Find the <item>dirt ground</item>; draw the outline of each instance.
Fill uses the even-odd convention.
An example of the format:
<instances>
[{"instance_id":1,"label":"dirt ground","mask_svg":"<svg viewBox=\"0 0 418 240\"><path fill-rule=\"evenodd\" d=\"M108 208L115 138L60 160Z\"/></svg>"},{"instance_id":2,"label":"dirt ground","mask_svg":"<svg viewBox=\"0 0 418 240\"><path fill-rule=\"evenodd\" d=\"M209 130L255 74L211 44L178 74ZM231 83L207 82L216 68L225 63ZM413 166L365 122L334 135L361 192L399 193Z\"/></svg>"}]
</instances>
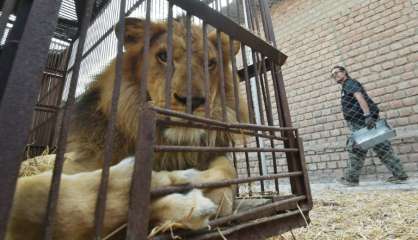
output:
<instances>
[{"instance_id":1,"label":"dirt ground","mask_svg":"<svg viewBox=\"0 0 418 240\"><path fill-rule=\"evenodd\" d=\"M269 240L299 240L310 239L327 240L376 239L386 240L391 239L414 240L418 240L418 188L385 189L382 186L379 190L371 190L366 188L353 191L330 189L314 193L314 209L310 212L311 223L308 228L293 229L293 231L271 239Z\"/></svg>"}]
</instances>

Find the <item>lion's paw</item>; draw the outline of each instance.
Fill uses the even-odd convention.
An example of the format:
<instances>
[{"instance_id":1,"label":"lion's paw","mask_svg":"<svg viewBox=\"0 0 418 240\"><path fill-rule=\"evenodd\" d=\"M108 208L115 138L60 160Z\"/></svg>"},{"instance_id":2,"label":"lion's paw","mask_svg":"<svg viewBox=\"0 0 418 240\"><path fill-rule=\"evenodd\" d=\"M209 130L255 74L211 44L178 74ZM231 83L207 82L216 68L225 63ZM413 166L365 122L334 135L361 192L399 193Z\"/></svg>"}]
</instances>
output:
<instances>
[{"instance_id":1,"label":"lion's paw","mask_svg":"<svg viewBox=\"0 0 418 240\"><path fill-rule=\"evenodd\" d=\"M182 223L188 228L193 230L208 227L209 219L211 216L215 215L217 210L217 206L208 198L204 197L202 191L197 189L195 189L184 195L184 202L183 207L184 214L183 212L184 217L178 220Z\"/></svg>"},{"instance_id":2,"label":"lion's paw","mask_svg":"<svg viewBox=\"0 0 418 240\"><path fill-rule=\"evenodd\" d=\"M217 206L208 198L204 197L202 191L197 189L195 189L186 194L172 194L166 197L170 197L170 206L169 211L165 211L163 223L167 222L171 222L175 226L194 230L203 228L208 227L209 219L216 214Z\"/></svg>"}]
</instances>

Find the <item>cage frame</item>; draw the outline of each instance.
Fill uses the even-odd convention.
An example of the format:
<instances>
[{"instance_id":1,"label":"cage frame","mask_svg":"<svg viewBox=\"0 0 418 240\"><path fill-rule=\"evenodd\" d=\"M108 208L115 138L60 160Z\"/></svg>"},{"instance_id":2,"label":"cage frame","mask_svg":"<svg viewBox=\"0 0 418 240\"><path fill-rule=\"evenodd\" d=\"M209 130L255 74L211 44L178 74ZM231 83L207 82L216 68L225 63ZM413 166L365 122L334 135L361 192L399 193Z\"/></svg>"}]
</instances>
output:
<instances>
[{"instance_id":1,"label":"cage frame","mask_svg":"<svg viewBox=\"0 0 418 240\"><path fill-rule=\"evenodd\" d=\"M192 0L169 0L171 7L175 5L188 12L188 19L192 15L203 19L204 25L208 24L254 50L262 56L261 69L272 71L278 111L280 127L251 124L229 124L219 121L196 117L191 115L149 105L146 101L146 93L142 91L140 114L142 120L139 127L140 137L137 142L136 159L132 182L127 229L116 234L126 234L127 239L147 239L149 213L146 209L152 197L164 195L169 193L186 191L195 188L208 188L248 182L289 177L294 198L277 198L270 204L254 210L214 220L209 225L216 227L236 220L265 218L256 222L246 222L214 232L179 232L180 236L185 236L189 239L222 239L222 234L231 239L260 239L283 233L293 228L307 225L309 221L308 213L312 208L312 200L304 157L303 144L296 128L292 126L281 68L287 57L276 48L274 32L266 0L259 0L263 15L261 17L266 35L266 42L215 10L200 2ZM39 89L39 83L32 81L25 90L19 87L23 80L35 76L40 76L47 57L47 50L57 24L59 3L49 0L34 0L27 11L19 14L28 18L27 22L13 28L18 34L16 41L20 43L15 49L7 54L3 53L0 57L14 60L9 73L3 73L6 78L1 96L0 112L2 116L0 123L0 133L15 136L10 139L0 138L0 147L5 150L0 161L0 188L5 190L0 195L0 222L0 239L4 238L8 217L12 203L20 163L22 146L26 144L31 116L27 113L34 109L36 103L35 97ZM228 152L285 152L289 173L246 178L222 182L169 187L151 192L149 187L152 167L151 161L154 151L209 151ZM157 125L156 114L179 117L194 122L197 127L215 127L231 131L247 131L251 136L259 129L270 133L269 137L277 137L273 132L280 132L284 145L284 149L270 148L203 147L159 146L154 144L154 130ZM95 10L95 0L88 0L83 7L78 0L77 14L79 18L78 43L72 73L69 97L64 108L57 146L57 154L45 221L45 232L44 239L52 239L52 224L58 197L60 178L62 171L70 115L75 101L75 92L82 59L90 50L83 52L87 31L92 21L98 14ZM107 138L106 151L97 205L95 235L100 238L103 222L107 181L110 166L111 138ZM235 68L233 73L243 75L244 81L248 84L251 77L261 77L256 64L248 66L244 57L244 68L239 71ZM286 211L289 207L299 209L266 218L266 212L270 214ZM107 134L111 137L114 124L114 116L108 126ZM146 29L144 57L149 46L149 34ZM118 58L119 63L122 56L122 41L118 41ZM121 7L119 22L124 23L125 7ZM6 0L2 9L10 9L14 1ZM168 235L161 235L152 239L169 239ZM112 100L112 106L117 106L117 93ZM150 24L149 8L147 12L146 27ZM7 11L1 18L0 23L3 23L8 15ZM120 73L121 64L117 63L116 71ZM27 58L26 65L17 64ZM41 16L45 21L34 21ZM12 111L9 106L13 106L19 111ZM125 6L126 0L121 0L121 6ZM121 82L119 74L115 83ZM33 41L38 47L33 49ZM151 0L138 0L138 3L146 1ZM33 40L33 36L37 36L37 41ZM122 36L123 28L118 34ZM254 59L260 56L252 55ZM44 6L56 6L55 8Z\"/></svg>"}]
</instances>

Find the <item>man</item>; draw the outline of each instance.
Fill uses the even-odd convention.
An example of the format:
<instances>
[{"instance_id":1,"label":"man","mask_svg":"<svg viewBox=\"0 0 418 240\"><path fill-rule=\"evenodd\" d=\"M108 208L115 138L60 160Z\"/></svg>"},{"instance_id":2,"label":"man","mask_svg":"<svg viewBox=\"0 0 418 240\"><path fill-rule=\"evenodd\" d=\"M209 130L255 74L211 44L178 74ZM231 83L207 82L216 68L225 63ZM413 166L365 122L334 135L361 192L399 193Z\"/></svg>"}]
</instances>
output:
<instances>
[{"instance_id":1,"label":"man","mask_svg":"<svg viewBox=\"0 0 418 240\"><path fill-rule=\"evenodd\" d=\"M331 77L336 80L337 83L342 85L341 96L341 100L342 110L344 117L347 122L349 127L352 132L365 127L370 128L368 129L375 127L375 123L379 118L379 109L377 106L368 95L365 90L359 82L351 78L345 68L341 66L335 66L331 71ZM392 172L393 176L392 176L386 180L387 182L400 183L407 180L408 177L403 168L399 158L393 151L392 146L388 140L373 147L374 151L385 166ZM363 167L365 158L367 154L367 150L361 150L355 146L353 141L350 137L347 141L347 147L349 154L349 161L348 168L344 176L337 181L348 186L355 186L359 185L359 179L361 168Z\"/></svg>"}]
</instances>

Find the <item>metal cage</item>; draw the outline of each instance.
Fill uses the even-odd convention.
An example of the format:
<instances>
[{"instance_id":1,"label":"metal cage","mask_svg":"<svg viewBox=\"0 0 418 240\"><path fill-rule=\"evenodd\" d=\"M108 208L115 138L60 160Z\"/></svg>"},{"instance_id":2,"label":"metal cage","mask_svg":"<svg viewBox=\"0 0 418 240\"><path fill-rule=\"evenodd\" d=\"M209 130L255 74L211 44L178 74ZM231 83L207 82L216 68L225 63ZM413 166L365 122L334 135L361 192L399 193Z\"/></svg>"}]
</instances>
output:
<instances>
[{"instance_id":1,"label":"metal cage","mask_svg":"<svg viewBox=\"0 0 418 240\"><path fill-rule=\"evenodd\" d=\"M56 208L72 107L83 90L96 73L90 69L101 70L111 58L117 58L116 71L120 73L123 50L122 41L118 40L111 34L116 23L124 24L126 15L145 18L146 30L152 20L165 20L168 27L168 46L172 45L172 25L176 18L182 18L189 33L192 24L201 26L206 42L208 29L228 35L229 39L240 42L242 51L231 61L232 74L239 84L234 85L235 101L239 105L238 95L245 95L248 102L249 122L227 123L209 116L199 117L192 114L191 85L188 89L187 112L174 111L169 105L163 108L148 103L146 87L141 88L139 115L141 119L135 153L136 159L130 194L130 203L127 223L110 236L101 236L112 149L112 138L106 139L104 164L96 211L95 239L147 239L149 215L148 205L150 198L193 189L215 188L234 184L239 186L236 193L238 201L257 202L252 207L224 217L213 219L209 224L212 230L186 231L176 231L175 235L188 239L264 239L308 224L312 201L304 156L303 145L297 129L292 127L281 69L287 57L277 49L267 0L138 0L102 1L96 0L76 1L66 0L62 1L42 0L24 1L6 0L1 2L0 34L3 40L0 58L0 147L2 151L0 162L0 239L4 238L20 166L25 148L30 156L40 154L45 148L56 149L56 157L45 220L44 239L52 239L54 212ZM238 173L238 179L171 187L150 191L150 178L153 154L158 152L222 152L229 155ZM154 129L161 125L177 125L205 129L214 129L247 136L246 141L237 145L209 147L158 145L154 143ZM113 136L121 76L115 76L111 115L106 136ZM144 57L149 49L149 31L145 31ZM188 122L156 118L156 114L186 120ZM161 234L151 239L171 239L172 234ZM192 58L191 45L187 44L187 60ZM187 83L191 83L192 73L188 65ZM219 78L223 84L223 70L219 70ZM191 34L187 34L186 42L191 43ZM166 88L166 98L171 96L170 89ZM278 168L279 162L285 163L286 167ZM145 69L142 73L142 78L148 77ZM208 62L206 53L205 66L207 70ZM167 72L173 71L168 63ZM169 48L168 59L172 58Z\"/></svg>"}]
</instances>

